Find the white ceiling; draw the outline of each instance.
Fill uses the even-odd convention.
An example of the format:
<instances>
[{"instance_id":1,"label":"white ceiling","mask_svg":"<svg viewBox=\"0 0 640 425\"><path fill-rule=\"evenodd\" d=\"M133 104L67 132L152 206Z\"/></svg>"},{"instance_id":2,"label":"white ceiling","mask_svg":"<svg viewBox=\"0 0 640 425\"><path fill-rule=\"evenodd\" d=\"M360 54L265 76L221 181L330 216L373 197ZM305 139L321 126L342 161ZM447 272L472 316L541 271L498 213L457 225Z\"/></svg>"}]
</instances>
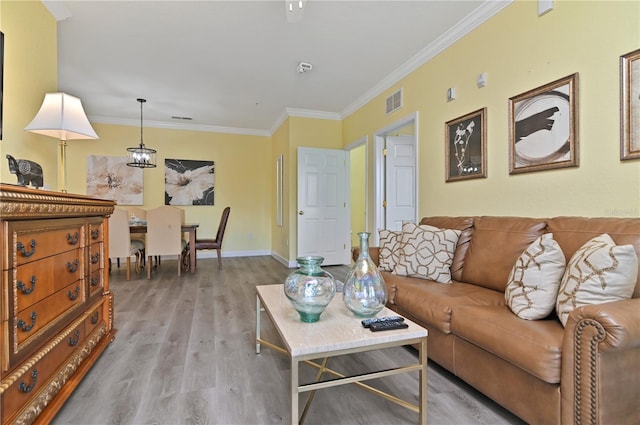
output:
<instances>
[{"instance_id":1,"label":"white ceiling","mask_svg":"<svg viewBox=\"0 0 640 425\"><path fill-rule=\"evenodd\" d=\"M58 90L80 97L91 122L136 125L140 124L140 105L135 98L146 98L144 124L150 126L270 135L288 115L343 118L504 7L510 1L339 1L305 0L303 17L297 22L288 23L285 0L236 1L43 1L58 20ZM312 63L313 70L299 74L296 67L302 61ZM192 121L176 120L173 116L190 117Z\"/></svg>"}]
</instances>

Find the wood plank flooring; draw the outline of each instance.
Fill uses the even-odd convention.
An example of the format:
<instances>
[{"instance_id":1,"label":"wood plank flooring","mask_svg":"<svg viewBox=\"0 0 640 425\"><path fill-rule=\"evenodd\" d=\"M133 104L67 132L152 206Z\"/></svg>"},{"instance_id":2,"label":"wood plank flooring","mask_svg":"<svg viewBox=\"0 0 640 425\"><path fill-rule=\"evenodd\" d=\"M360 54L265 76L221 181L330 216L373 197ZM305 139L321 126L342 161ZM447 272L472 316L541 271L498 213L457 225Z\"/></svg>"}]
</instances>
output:
<instances>
[{"instance_id":1,"label":"wood plank flooring","mask_svg":"<svg viewBox=\"0 0 640 425\"><path fill-rule=\"evenodd\" d=\"M216 259L199 260L197 274L184 273L178 278L176 261L163 260L160 269L155 270L151 280L146 279L144 272L126 282L124 268L114 268L111 277L111 288L115 298L115 326L118 330L117 337L92 369L54 420L53 424L289 424L289 363L286 357L263 346L261 354L255 354L255 285L282 283L290 271L271 257L224 258L224 270L218 271ZM428 424L521 424L518 419L430 361L428 375ZM417 414L349 384L317 392L305 422L309 424L408 424L418 422ZM413 349L396 348L340 357L331 360L330 367L345 373L361 372L414 361L416 353ZM372 381L372 385L417 404L418 372ZM268 340L279 342L277 334L263 314L262 335ZM348 267L326 267L337 279L344 280ZM300 378L312 381L316 370L301 365Z\"/></svg>"}]
</instances>

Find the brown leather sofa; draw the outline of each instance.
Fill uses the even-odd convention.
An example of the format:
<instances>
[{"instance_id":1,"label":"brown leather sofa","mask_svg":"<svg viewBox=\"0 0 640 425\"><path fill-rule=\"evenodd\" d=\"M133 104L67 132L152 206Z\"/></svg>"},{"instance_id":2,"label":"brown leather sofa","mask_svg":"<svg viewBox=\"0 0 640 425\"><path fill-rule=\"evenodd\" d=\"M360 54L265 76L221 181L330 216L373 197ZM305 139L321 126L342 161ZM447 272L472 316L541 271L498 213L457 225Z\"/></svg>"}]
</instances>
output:
<instances>
[{"instance_id":1,"label":"brown leather sofa","mask_svg":"<svg viewBox=\"0 0 640 425\"><path fill-rule=\"evenodd\" d=\"M640 218L599 218L559 217L548 219L516 217L441 217L422 218L421 223L437 227L462 230L451 266L453 283L447 284L382 272L388 288L388 307L429 329L428 357L527 422L533 424L640 424L640 283L636 282L633 298L626 300L582 307L572 311L564 328L554 312L546 319L534 321L519 319L506 304L504 294L510 271L519 256L543 232L552 232L567 260L589 239L607 232L618 245L632 244L640 257ZM379 248L370 248L371 259L378 263Z\"/></svg>"}]
</instances>

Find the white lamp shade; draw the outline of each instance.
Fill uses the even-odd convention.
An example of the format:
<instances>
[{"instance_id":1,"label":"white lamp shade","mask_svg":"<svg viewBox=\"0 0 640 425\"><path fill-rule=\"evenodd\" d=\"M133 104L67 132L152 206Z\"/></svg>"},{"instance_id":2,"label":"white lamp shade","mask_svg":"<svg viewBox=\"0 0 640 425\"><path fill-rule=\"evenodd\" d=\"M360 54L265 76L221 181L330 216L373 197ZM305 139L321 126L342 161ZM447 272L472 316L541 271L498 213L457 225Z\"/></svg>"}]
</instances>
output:
<instances>
[{"instance_id":1,"label":"white lamp shade","mask_svg":"<svg viewBox=\"0 0 640 425\"><path fill-rule=\"evenodd\" d=\"M65 93L47 93L40 109L36 116L24 130L52 137L60 140L87 139L97 139L98 137L91 125L83 109L80 99Z\"/></svg>"}]
</instances>

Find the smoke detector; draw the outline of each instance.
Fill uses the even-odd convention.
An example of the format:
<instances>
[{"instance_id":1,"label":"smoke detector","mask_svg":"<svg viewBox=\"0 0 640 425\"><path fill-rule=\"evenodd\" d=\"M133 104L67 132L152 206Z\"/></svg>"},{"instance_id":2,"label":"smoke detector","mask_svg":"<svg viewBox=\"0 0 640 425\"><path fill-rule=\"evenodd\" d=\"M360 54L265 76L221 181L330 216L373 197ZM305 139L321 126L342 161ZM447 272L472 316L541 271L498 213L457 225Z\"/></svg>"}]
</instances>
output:
<instances>
[{"instance_id":1,"label":"smoke detector","mask_svg":"<svg viewBox=\"0 0 640 425\"><path fill-rule=\"evenodd\" d=\"M304 62L300 62L297 68L298 73L304 73L312 70L312 66L313 67L311 63Z\"/></svg>"}]
</instances>

